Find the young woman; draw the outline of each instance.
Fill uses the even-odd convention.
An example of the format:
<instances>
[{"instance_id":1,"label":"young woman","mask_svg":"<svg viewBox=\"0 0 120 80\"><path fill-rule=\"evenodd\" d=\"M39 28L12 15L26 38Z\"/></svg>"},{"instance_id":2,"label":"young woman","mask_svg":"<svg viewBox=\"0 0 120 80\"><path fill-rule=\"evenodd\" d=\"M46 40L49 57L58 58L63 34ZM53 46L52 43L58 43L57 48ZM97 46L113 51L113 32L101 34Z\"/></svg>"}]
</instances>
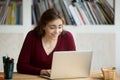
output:
<instances>
[{"instance_id":1,"label":"young woman","mask_svg":"<svg viewBox=\"0 0 120 80\"><path fill-rule=\"evenodd\" d=\"M20 73L31 74L38 75L42 74L43 75L50 75L50 71L52 62L53 52L56 51L69 51L76 50L76 49L73 37L71 33L67 31L63 30L63 26L65 23L64 19L63 18L60 14L59 12L58 12L54 9L48 9L48 10L44 12L40 19L40 20L35 28L29 32L28 33L23 44L18 60L17 67L17 71Z\"/></svg>"}]
</instances>

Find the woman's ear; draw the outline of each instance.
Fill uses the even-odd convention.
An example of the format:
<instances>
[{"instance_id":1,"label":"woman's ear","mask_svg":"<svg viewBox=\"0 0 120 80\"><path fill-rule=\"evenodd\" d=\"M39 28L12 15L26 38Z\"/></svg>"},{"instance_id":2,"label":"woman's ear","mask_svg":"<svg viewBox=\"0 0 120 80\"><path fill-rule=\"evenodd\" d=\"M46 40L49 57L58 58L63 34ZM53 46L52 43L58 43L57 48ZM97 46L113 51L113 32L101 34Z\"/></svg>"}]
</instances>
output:
<instances>
[{"instance_id":1,"label":"woman's ear","mask_svg":"<svg viewBox=\"0 0 120 80\"><path fill-rule=\"evenodd\" d=\"M44 31L46 27L44 25L43 29Z\"/></svg>"}]
</instances>

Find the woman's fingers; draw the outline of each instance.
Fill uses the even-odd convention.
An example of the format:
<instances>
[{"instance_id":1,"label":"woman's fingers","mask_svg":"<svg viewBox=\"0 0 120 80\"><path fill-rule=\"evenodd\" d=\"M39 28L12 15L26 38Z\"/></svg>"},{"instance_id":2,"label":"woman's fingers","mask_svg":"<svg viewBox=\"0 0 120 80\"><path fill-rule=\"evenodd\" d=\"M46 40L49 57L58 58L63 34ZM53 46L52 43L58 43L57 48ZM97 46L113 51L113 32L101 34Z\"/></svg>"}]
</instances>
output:
<instances>
[{"instance_id":1,"label":"woman's fingers","mask_svg":"<svg viewBox=\"0 0 120 80\"><path fill-rule=\"evenodd\" d=\"M50 68L49 70L43 70L45 69L41 70L41 73L39 74L43 75L50 76L51 72Z\"/></svg>"}]
</instances>

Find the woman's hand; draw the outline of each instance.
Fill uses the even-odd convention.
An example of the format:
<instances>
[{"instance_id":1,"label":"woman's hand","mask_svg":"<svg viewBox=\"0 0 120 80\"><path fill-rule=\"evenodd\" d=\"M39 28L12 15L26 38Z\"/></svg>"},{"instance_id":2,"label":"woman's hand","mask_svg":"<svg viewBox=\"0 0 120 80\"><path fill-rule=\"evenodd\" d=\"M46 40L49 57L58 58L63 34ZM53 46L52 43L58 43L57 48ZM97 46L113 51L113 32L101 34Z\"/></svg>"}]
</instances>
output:
<instances>
[{"instance_id":1,"label":"woman's hand","mask_svg":"<svg viewBox=\"0 0 120 80\"><path fill-rule=\"evenodd\" d=\"M40 73L40 75L43 75L50 76L51 72L51 70L50 69L44 70L46 69L42 69Z\"/></svg>"}]
</instances>

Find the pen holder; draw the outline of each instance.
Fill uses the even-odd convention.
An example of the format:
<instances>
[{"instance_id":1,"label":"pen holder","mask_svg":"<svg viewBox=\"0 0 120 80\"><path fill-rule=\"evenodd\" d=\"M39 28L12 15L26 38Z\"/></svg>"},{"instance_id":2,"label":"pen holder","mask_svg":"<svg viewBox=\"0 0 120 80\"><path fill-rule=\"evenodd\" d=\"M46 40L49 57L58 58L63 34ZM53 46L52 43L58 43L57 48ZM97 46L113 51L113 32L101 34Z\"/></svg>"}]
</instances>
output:
<instances>
[{"instance_id":1,"label":"pen holder","mask_svg":"<svg viewBox=\"0 0 120 80\"><path fill-rule=\"evenodd\" d=\"M103 74L104 80L115 80L115 78L116 70L115 72L116 68L114 67L110 67L112 68L101 68Z\"/></svg>"},{"instance_id":2,"label":"pen holder","mask_svg":"<svg viewBox=\"0 0 120 80\"><path fill-rule=\"evenodd\" d=\"M4 63L4 78L7 79L12 79L13 75L13 73L14 63Z\"/></svg>"}]
</instances>

